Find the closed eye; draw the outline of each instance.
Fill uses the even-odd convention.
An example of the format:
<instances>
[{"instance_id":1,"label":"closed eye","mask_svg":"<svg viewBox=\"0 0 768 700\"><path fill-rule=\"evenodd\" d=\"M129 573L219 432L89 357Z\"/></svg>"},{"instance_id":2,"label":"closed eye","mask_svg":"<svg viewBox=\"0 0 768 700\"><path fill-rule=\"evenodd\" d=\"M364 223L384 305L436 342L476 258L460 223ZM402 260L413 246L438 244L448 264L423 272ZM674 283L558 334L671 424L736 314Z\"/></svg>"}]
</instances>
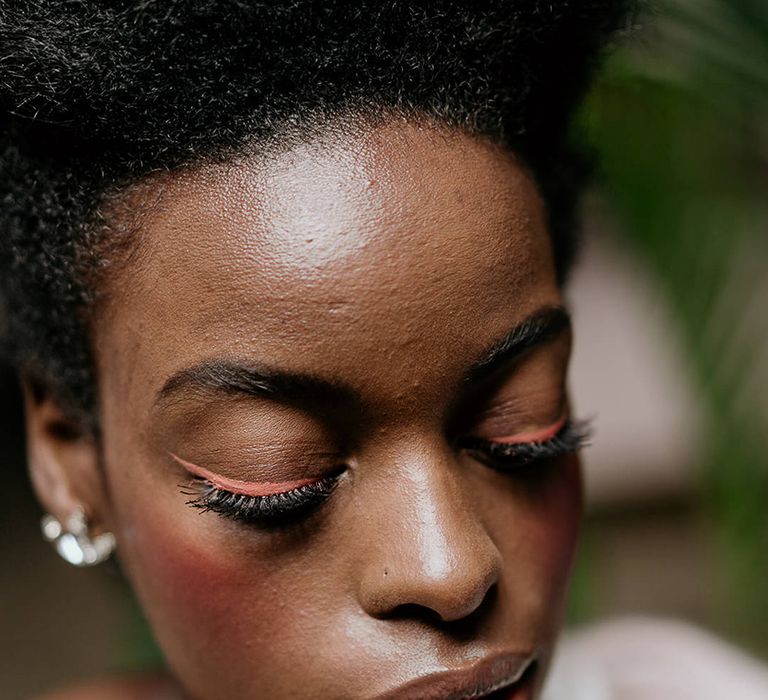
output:
<instances>
[{"instance_id":1,"label":"closed eye","mask_svg":"<svg viewBox=\"0 0 768 700\"><path fill-rule=\"evenodd\" d=\"M191 497L186 504L205 512L213 512L236 521L264 526L283 525L300 518L319 505L329 496L335 486L342 471L341 467L325 477L279 482L250 482L228 478L210 471L169 452L170 456L191 474L191 481L180 486L183 494Z\"/></svg>"},{"instance_id":2,"label":"closed eye","mask_svg":"<svg viewBox=\"0 0 768 700\"><path fill-rule=\"evenodd\" d=\"M510 436L495 438L488 442L512 445L516 444L535 443L544 442L553 438L561 431L568 421L567 417L564 416L553 424L544 428L522 433L516 433Z\"/></svg>"},{"instance_id":3,"label":"closed eye","mask_svg":"<svg viewBox=\"0 0 768 700\"><path fill-rule=\"evenodd\" d=\"M544 430L502 439L498 441L469 436L462 438L458 441L458 447L493 469L507 473L522 472L537 464L548 462L562 456L575 453L586 445L590 434L589 426L585 421L563 420Z\"/></svg>"},{"instance_id":4,"label":"closed eye","mask_svg":"<svg viewBox=\"0 0 768 700\"><path fill-rule=\"evenodd\" d=\"M303 486L310 485L318 480L315 478L276 482L260 481L255 482L232 479L215 473L198 465L183 459L174 453L168 452L171 457L194 476L206 481L218 489L238 495L252 496L257 497L275 495L295 490Z\"/></svg>"},{"instance_id":5,"label":"closed eye","mask_svg":"<svg viewBox=\"0 0 768 700\"><path fill-rule=\"evenodd\" d=\"M308 514L326 500L334 489L344 469L340 468L332 474L288 490L264 495L252 495L230 491L217 486L206 479L194 476L192 482L182 487L182 492L191 497L186 504L205 512L212 512L236 521L266 527L290 524Z\"/></svg>"}]
</instances>

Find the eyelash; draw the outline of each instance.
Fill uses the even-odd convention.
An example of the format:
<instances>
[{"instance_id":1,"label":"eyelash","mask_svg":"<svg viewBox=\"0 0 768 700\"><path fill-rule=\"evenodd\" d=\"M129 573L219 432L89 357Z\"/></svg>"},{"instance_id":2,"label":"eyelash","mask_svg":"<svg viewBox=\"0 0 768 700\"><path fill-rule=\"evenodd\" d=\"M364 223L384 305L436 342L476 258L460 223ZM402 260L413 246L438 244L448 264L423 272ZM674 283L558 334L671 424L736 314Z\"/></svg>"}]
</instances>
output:
<instances>
[{"instance_id":1,"label":"eyelash","mask_svg":"<svg viewBox=\"0 0 768 700\"><path fill-rule=\"evenodd\" d=\"M186 485L185 495L194 496L187 504L204 512L212 512L238 522L265 527L286 525L299 519L324 502L331 495L344 469L340 469L318 481L286 492L261 496L238 494L215 486L204 478L194 477L192 486ZM577 452L586 445L590 432L587 422L568 421L554 437L541 441L522 443L498 443L474 437L467 437L459 441L458 447L496 471L523 476L533 472L536 465L549 462L559 457Z\"/></svg>"},{"instance_id":2,"label":"eyelash","mask_svg":"<svg viewBox=\"0 0 768 700\"><path fill-rule=\"evenodd\" d=\"M466 437L459 441L459 447L474 456L492 469L509 474L518 474L522 476L529 472L533 472L536 466L550 462L556 458L577 452L587 445L591 430L587 421L576 421L568 420L555 436L546 440L522 443L500 443L473 437Z\"/></svg>"},{"instance_id":3,"label":"eyelash","mask_svg":"<svg viewBox=\"0 0 768 700\"><path fill-rule=\"evenodd\" d=\"M265 527L284 525L298 519L326 500L337 485L342 469L315 482L285 492L260 496L239 494L217 487L202 477L193 478L192 491L188 485L185 495L196 496L186 504L205 512L212 512L239 522L258 525Z\"/></svg>"}]
</instances>

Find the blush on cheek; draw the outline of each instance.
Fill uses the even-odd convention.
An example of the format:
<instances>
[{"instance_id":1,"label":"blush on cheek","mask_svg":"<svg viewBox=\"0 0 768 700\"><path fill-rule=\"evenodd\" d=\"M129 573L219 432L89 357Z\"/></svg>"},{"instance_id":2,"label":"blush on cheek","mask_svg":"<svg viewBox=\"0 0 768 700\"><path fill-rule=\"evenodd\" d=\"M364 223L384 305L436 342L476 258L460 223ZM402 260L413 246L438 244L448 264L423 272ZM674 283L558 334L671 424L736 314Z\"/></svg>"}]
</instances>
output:
<instances>
[{"instance_id":1,"label":"blush on cheek","mask_svg":"<svg viewBox=\"0 0 768 700\"><path fill-rule=\"evenodd\" d=\"M563 594L567 586L568 574L572 565L579 533L582 511L582 482L580 461L577 455L567 456L540 496L538 514L533 535L539 547L539 566L548 572L552 581L562 581Z\"/></svg>"},{"instance_id":2,"label":"blush on cheek","mask_svg":"<svg viewBox=\"0 0 768 700\"><path fill-rule=\"evenodd\" d=\"M581 475L578 457L570 456L555 466L550 474L532 486L516 521L515 539L518 549L510 554L511 560L515 562L514 588L519 599L528 601L527 605L532 610L537 610L552 623L556 622L557 613L564 603L580 527L581 511Z\"/></svg>"},{"instance_id":3,"label":"blush on cheek","mask_svg":"<svg viewBox=\"0 0 768 700\"><path fill-rule=\"evenodd\" d=\"M147 513L137 528L134 549L131 553L130 573L156 636L171 664L183 677L185 666L187 673L209 672L216 666L237 676L236 666L248 665L248 649L268 642L275 631L285 628L290 593L274 579L267 566L260 566L253 553L249 554L238 539L230 549L224 545L225 538L208 534L207 529L216 530L216 521L208 529L202 521L205 515L175 520Z\"/></svg>"}]
</instances>

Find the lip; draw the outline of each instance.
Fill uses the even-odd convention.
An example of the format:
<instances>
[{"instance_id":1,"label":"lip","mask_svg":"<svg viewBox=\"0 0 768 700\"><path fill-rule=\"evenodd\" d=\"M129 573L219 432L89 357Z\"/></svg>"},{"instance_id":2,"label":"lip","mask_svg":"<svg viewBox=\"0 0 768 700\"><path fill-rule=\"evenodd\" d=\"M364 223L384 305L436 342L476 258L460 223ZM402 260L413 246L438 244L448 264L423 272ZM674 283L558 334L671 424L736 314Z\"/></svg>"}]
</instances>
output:
<instances>
[{"instance_id":1,"label":"lip","mask_svg":"<svg viewBox=\"0 0 768 700\"><path fill-rule=\"evenodd\" d=\"M490 694L515 685L534 667L535 659L533 654L524 655L518 654L502 653L488 657L471 667L460 670L441 672L417 678L379 696L375 700L467 700L484 697Z\"/></svg>"}]
</instances>

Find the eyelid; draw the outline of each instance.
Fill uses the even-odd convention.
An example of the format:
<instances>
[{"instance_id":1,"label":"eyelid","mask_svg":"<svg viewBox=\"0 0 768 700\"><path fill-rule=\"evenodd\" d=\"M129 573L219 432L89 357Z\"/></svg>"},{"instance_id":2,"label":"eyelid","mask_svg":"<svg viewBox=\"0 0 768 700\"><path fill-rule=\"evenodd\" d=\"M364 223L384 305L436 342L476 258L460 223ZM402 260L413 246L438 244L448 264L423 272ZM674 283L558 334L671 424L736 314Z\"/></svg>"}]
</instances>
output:
<instances>
[{"instance_id":1,"label":"eyelid","mask_svg":"<svg viewBox=\"0 0 768 700\"><path fill-rule=\"evenodd\" d=\"M318 482L313 478L282 482L252 482L233 479L216 474L200 466L183 459L169 450L168 454L185 469L193 475L204 479L217 488L238 495L252 496L254 497L276 495Z\"/></svg>"},{"instance_id":2,"label":"eyelid","mask_svg":"<svg viewBox=\"0 0 768 700\"><path fill-rule=\"evenodd\" d=\"M544 428L531 431L492 439L490 442L502 444L509 444L511 445L518 444L544 442L553 438L560 432L567 422L567 416L563 415L554 423Z\"/></svg>"}]
</instances>

